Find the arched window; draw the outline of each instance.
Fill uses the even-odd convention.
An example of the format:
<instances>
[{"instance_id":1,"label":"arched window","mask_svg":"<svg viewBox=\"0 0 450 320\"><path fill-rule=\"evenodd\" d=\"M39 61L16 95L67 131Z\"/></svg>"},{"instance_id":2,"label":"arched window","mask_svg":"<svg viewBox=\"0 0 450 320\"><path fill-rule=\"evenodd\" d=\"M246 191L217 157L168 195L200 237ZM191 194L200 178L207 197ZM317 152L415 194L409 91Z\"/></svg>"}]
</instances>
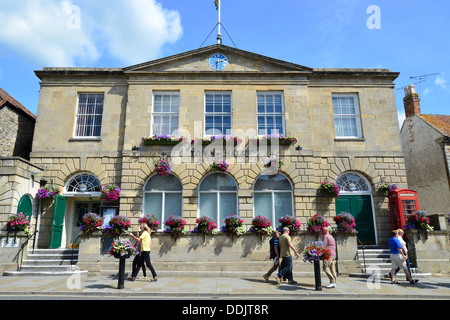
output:
<instances>
[{"instance_id":1,"label":"arched window","mask_svg":"<svg viewBox=\"0 0 450 320\"><path fill-rule=\"evenodd\" d=\"M359 192L370 193L372 190L371 186L367 179L360 174L352 172L348 172L339 176L336 182L342 192Z\"/></svg>"},{"instance_id":2,"label":"arched window","mask_svg":"<svg viewBox=\"0 0 450 320\"><path fill-rule=\"evenodd\" d=\"M289 180L283 174L278 174L276 175L261 175L256 181L254 185L254 216L262 215L270 218L273 225L277 225L278 219L286 215L294 215L293 208L293 197L292 186Z\"/></svg>"},{"instance_id":3,"label":"arched window","mask_svg":"<svg viewBox=\"0 0 450 320\"><path fill-rule=\"evenodd\" d=\"M204 178L199 187L199 216L205 216L213 218L219 226L223 219L232 214L237 215L237 184L231 176L221 173L212 173Z\"/></svg>"},{"instance_id":4,"label":"arched window","mask_svg":"<svg viewBox=\"0 0 450 320\"><path fill-rule=\"evenodd\" d=\"M155 175L146 182L144 187L143 216L150 215L154 215L159 220L161 229L165 229L163 223L170 215L178 216L182 216L182 185L178 178L173 175L161 176Z\"/></svg>"},{"instance_id":5,"label":"arched window","mask_svg":"<svg viewBox=\"0 0 450 320\"><path fill-rule=\"evenodd\" d=\"M69 179L65 186L64 191L64 195L78 195L88 193L92 196L100 196L100 194L102 187L99 180L95 175L88 173L82 173L76 175Z\"/></svg>"}]
</instances>

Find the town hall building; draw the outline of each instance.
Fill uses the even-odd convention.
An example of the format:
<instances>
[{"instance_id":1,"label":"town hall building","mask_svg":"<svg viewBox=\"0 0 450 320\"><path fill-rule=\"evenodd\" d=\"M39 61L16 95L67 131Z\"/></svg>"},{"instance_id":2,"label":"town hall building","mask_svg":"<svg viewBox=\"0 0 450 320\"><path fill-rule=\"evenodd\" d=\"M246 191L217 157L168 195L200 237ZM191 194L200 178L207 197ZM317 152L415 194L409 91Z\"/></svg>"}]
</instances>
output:
<instances>
[{"instance_id":1,"label":"town hall building","mask_svg":"<svg viewBox=\"0 0 450 320\"><path fill-rule=\"evenodd\" d=\"M387 197L377 189L383 183L397 184L401 188L407 187L404 156L399 133L393 83L399 74L386 69L335 69L313 68L218 44L124 68L46 68L36 71L41 87L34 138L30 161L43 170L42 175L48 183L60 189L60 198L42 205L38 246L43 248L68 247L78 238L81 217L88 212L96 212L108 218L119 214L129 217L136 227L139 217L154 215L162 222L171 215L182 216L187 222L187 228L193 230L197 217L210 216L221 226L223 219L231 214L239 215L248 227L256 215L268 216L275 226L281 216L295 215L302 223L304 229L308 218L318 213L332 223L332 218L341 211L349 212L356 218L359 241L368 244L385 244L389 236L390 222ZM119 201L112 203L102 202L100 191L104 184L117 184L121 189ZM331 198L319 192L320 184L325 181L336 183L341 189L339 198ZM159 175L155 169L155 163L161 159L172 165L169 175ZM179 144L154 142L154 136L174 136L183 140ZM228 165L226 172L211 171L211 162L222 160ZM269 172L271 160L278 164L275 172ZM272 137L289 137L287 144L282 140L266 139ZM217 138L225 134L225 143Z\"/></svg>"}]
</instances>

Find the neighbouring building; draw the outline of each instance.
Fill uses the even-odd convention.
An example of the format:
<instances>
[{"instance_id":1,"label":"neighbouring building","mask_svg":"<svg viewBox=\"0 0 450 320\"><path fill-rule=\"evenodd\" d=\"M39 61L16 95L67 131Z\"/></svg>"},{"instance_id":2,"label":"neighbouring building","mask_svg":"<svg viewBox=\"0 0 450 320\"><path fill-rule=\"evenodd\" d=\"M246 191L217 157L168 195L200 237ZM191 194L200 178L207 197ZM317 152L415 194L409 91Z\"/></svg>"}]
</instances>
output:
<instances>
[{"instance_id":1,"label":"neighbouring building","mask_svg":"<svg viewBox=\"0 0 450 320\"><path fill-rule=\"evenodd\" d=\"M36 116L0 87L0 224L6 224L11 214L21 212L31 218L34 210L34 194L39 188L38 176L42 170L29 161L35 124L36 120Z\"/></svg>"},{"instance_id":2,"label":"neighbouring building","mask_svg":"<svg viewBox=\"0 0 450 320\"><path fill-rule=\"evenodd\" d=\"M402 143L405 154L405 162L409 188L418 191L418 197L420 209L430 214L448 214L450 209L450 115L442 115L422 114L420 108L420 99L415 90L414 84L405 88L405 92L404 103L406 118L401 129L401 135Z\"/></svg>"},{"instance_id":3,"label":"neighbouring building","mask_svg":"<svg viewBox=\"0 0 450 320\"><path fill-rule=\"evenodd\" d=\"M394 183L407 188L405 160L399 133L393 83L399 74L386 69L335 69L311 68L218 44L124 68L45 68L34 73L42 80L31 161L44 170L43 177L61 190L61 202L54 211L51 204L44 205L39 240L39 247L67 247L78 238L80 218L87 212L96 212L109 217L115 214L128 216L136 226L139 217L155 214L161 223L171 215L184 216L188 227L193 230L197 216L211 216L220 226L225 216L237 213L248 226L256 215L268 216L276 226L283 215L295 215L305 225L309 217L319 213L329 221L340 211L350 211L357 219L358 236L363 243L384 244L389 236L390 223L387 198L376 190L381 183ZM296 142L276 148L259 146L259 155L252 154L253 138L275 133L296 138ZM174 157L180 146L146 144L142 138L154 135L170 135L187 137L181 158ZM241 137L243 144L228 143L226 153L220 151L217 144L206 146L190 140L222 134ZM101 201L100 193L102 185L112 183L121 186L120 200L113 205ZM322 181L336 182L342 190L339 199L329 198L317 191ZM155 161L168 160L172 166L171 174L161 176L155 173ZM210 162L221 157L229 164L227 173L211 171ZM266 166L271 158L284 162L278 174L268 174ZM56 226L51 222L59 219L62 223Z\"/></svg>"}]
</instances>

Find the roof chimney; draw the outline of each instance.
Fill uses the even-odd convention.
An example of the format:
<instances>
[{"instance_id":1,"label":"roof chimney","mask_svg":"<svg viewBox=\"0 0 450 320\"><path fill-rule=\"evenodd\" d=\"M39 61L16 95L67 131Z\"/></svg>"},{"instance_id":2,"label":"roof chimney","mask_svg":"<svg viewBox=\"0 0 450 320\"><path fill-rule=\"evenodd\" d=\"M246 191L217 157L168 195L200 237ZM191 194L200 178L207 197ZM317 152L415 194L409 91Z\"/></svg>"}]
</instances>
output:
<instances>
[{"instance_id":1,"label":"roof chimney","mask_svg":"<svg viewBox=\"0 0 450 320\"><path fill-rule=\"evenodd\" d=\"M406 87L405 88L405 96L403 100L404 102L405 113L406 117L407 117L414 114L420 114L420 100L418 95L415 91L415 87L414 85L410 85Z\"/></svg>"}]
</instances>

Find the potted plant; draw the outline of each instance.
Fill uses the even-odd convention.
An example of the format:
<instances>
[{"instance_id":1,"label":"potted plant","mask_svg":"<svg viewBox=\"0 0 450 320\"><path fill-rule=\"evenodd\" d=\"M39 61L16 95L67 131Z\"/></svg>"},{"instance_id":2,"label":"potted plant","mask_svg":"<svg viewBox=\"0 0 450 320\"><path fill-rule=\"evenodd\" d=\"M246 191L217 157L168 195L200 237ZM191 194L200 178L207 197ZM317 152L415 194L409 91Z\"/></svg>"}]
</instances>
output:
<instances>
[{"instance_id":1,"label":"potted plant","mask_svg":"<svg viewBox=\"0 0 450 320\"><path fill-rule=\"evenodd\" d=\"M262 238L267 235L272 235L273 231L275 230L272 226L271 222L269 218L264 216L259 215L252 219L252 225L250 229L249 228L249 232L255 233L258 237Z\"/></svg>"},{"instance_id":2,"label":"potted plant","mask_svg":"<svg viewBox=\"0 0 450 320\"><path fill-rule=\"evenodd\" d=\"M307 227L307 231L308 231L312 234L320 234L322 231L324 227L329 227L330 225L331 224L327 221L321 216L317 214L316 214L308 220Z\"/></svg>"},{"instance_id":3,"label":"potted plant","mask_svg":"<svg viewBox=\"0 0 450 320\"><path fill-rule=\"evenodd\" d=\"M289 228L291 234L295 234L301 231L301 224L299 220L298 220L293 216L286 215L279 219L279 221L281 225L279 226L278 231L282 232L282 229L285 227Z\"/></svg>"},{"instance_id":4,"label":"potted plant","mask_svg":"<svg viewBox=\"0 0 450 320\"><path fill-rule=\"evenodd\" d=\"M430 221L428 217L426 217L427 212L422 211L416 211L418 212L408 215L407 217L406 226L405 224L404 230L413 229L417 229L417 230L426 232L428 231L432 231L433 229L434 228L429 225Z\"/></svg>"},{"instance_id":5,"label":"potted plant","mask_svg":"<svg viewBox=\"0 0 450 320\"><path fill-rule=\"evenodd\" d=\"M243 226L244 221L239 216L232 214L231 215L227 217L222 221L226 224L221 227L221 231L226 234L232 236L238 235L237 236L244 234L246 231L244 224Z\"/></svg>"},{"instance_id":6,"label":"potted plant","mask_svg":"<svg viewBox=\"0 0 450 320\"><path fill-rule=\"evenodd\" d=\"M29 220L28 221L29 217L25 216L21 211L20 213L14 214L11 215L7 223L7 228L8 232L18 232L22 231L26 233L26 234L30 234L31 232L31 224Z\"/></svg>"},{"instance_id":7,"label":"potted plant","mask_svg":"<svg viewBox=\"0 0 450 320\"><path fill-rule=\"evenodd\" d=\"M164 231L171 233L171 237L176 240L177 239L186 232L184 227L186 223L186 222L182 217L176 216L171 215L164 223L168 228Z\"/></svg>"},{"instance_id":8,"label":"potted plant","mask_svg":"<svg viewBox=\"0 0 450 320\"><path fill-rule=\"evenodd\" d=\"M329 197L331 197L338 198L340 194L340 189L335 183L327 182L329 181L325 181L320 183L319 191Z\"/></svg>"},{"instance_id":9,"label":"potted plant","mask_svg":"<svg viewBox=\"0 0 450 320\"><path fill-rule=\"evenodd\" d=\"M165 175L169 175L171 172L171 166L168 160L159 159L155 164L155 168L157 173L161 176Z\"/></svg>"},{"instance_id":10,"label":"potted plant","mask_svg":"<svg viewBox=\"0 0 450 320\"><path fill-rule=\"evenodd\" d=\"M119 198L121 190L119 186L115 184L104 184L101 191L101 196L103 200L107 203L111 203L116 202Z\"/></svg>"},{"instance_id":11,"label":"potted plant","mask_svg":"<svg viewBox=\"0 0 450 320\"><path fill-rule=\"evenodd\" d=\"M322 260L328 260L330 257L330 252L323 243L322 241L316 241L310 243L306 245L304 250L303 253L304 262L308 262L312 263L316 261L317 262L321 261Z\"/></svg>"},{"instance_id":12,"label":"potted plant","mask_svg":"<svg viewBox=\"0 0 450 320\"><path fill-rule=\"evenodd\" d=\"M104 227L105 232L109 233L112 237L118 237L122 235L126 235L131 233L132 230L131 223L130 219L124 216L114 216L109 222L108 226Z\"/></svg>"},{"instance_id":13,"label":"potted plant","mask_svg":"<svg viewBox=\"0 0 450 320\"><path fill-rule=\"evenodd\" d=\"M180 136L162 135L158 135L156 134L150 137L146 137L142 138L142 142L146 145L175 145L185 140L187 138Z\"/></svg>"},{"instance_id":14,"label":"potted plant","mask_svg":"<svg viewBox=\"0 0 450 320\"><path fill-rule=\"evenodd\" d=\"M217 171L222 172L224 173L228 171L228 169L229 165L223 160L214 160L212 164L210 165L210 169L213 171Z\"/></svg>"},{"instance_id":15,"label":"potted plant","mask_svg":"<svg viewBox=\"0 0 450 320\"><path fill-rule=\"evenodd\" d=\"M388 184L386 183L379 186L378 190L386 196L387 196L394 191L398 189L398 186L395 184Z\"/></svg>"},{"instance_id":16,"label":"potted plant","mask_svg":"<svg viewBox=\"0 0 450 320\"><path fill-rule=\"evenodd\" d=\"M192 232L195 233L200 233L205 237L208 235L213 234L217 232L217 225L213 219L209 217L203 216L201 217L196 219L196 221L197 225Z\"/></svg>"},{"instance_id":17,"label":"potted plant","mask_svg":"<svg viewBox=\"0 0 450 320\"><path fill-rule=\"evenodd\" d=\"M160 226L158 219L154 216L156 215L149 216L151 215L147 215L147 216L140 218L138 221L139 225L141 223L146 223L149 228L150 228L152 232L156 232L159 228L159 224Z\"/></svg>"},{"instance_id":18,"label":"potted plant","mask_svg":"<svg viewBox=\"0 0 450 320\"><path fill-rule=\"evenodd\" d=\"M60 189L52 185L50 185L45 187L40 188L36 194L36 198L44 200L45 199L53 199L55 195L60 194Z\"/></svg>"},{"instance_id":19,"label":"potted plant","mask_svg":"<svg viewBox=\"0 0 450 320\"><path fill-rule=\"evenodd\" d=\"M338 214L333 219L336 223L338 232L349 233L353 233L354 229L356 226L355 220L353 216L349 213L345 212L341 212Z\"/></svg>"},{"instance_id":20,"label":"potted plant","mask_svg":"<svg viewBox=\"0 0 450 320\"><path fill-rule=\"evenodd\" d=\"M88 213L83 216L80 228L80 231L84 234L91 234L95 232L95 231L102 230L102 228L104 221L103 217L101 217L94 213Z\"/></svg>"},{"instance_id":21,"label":"potted plant","mask_svg":"<svg viewBox=\"0 0 450 320\"><path fill-rule=\"evenodd\" d=\"M109 254L115 257L116 258L128 258L132 257L135 253L136 252L136 248L129 240L125 240L117 239L113 241Z\"/></svg>"}]
</instances>

